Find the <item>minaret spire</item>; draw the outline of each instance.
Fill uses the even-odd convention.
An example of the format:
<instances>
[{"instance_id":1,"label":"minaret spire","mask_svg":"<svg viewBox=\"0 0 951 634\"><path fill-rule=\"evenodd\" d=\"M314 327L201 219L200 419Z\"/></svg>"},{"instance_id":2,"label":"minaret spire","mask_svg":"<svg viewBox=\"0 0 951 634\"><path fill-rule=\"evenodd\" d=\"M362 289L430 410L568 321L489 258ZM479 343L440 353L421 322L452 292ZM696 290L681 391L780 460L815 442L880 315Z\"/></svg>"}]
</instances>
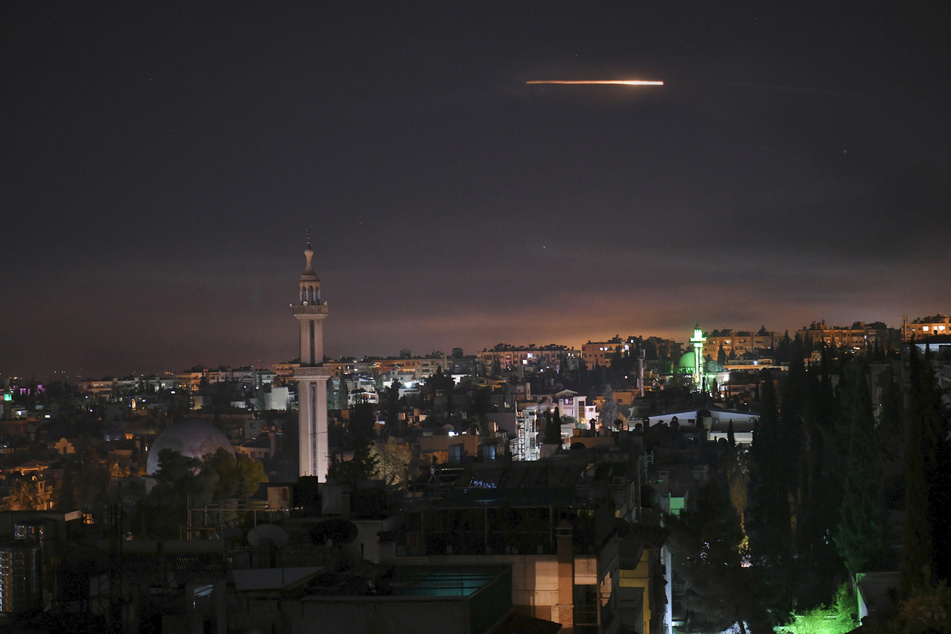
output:
<instances>
[{"instance_id":1,"label":"minaret spire","mask_svg":"<svg viewBox=\"0 0 951 634\"><path fill-rule=\"evenodd\" d=\"M306 260L306 266L304 274L311 274L315 275L313 268L312 260L314 252L312 248L311 237L311 233L309 227L307 230L307 241L304 253Z\"/></svg>"},{"instance_id":2,"label":"minaret spire","mask_svg":"<svg viewBox=\"0 0 951 634\"><path fill-rule=\"evenodd\" d=\"M305 259L305 270L301 275L299 281L299 301L302 306L315 305L320 303L320 280L313 268L313 258L314 252L311 245L310 229L307 229L307 243L304 251Z\"/></svg>"}]
</instances>

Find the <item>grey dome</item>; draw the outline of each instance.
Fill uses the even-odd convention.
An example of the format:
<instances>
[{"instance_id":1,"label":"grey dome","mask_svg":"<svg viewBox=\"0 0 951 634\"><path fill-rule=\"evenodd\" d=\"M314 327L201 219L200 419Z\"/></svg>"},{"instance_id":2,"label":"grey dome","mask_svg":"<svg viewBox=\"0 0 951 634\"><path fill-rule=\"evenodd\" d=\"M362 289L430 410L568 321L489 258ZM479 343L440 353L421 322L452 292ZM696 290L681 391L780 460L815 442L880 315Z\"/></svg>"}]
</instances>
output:
<instances>
[{"instance_id":1,"label":"grey dome","mask_svg":"<svg viewBox=\"0 0 951 634\"><path fill-rule=\"evenodd\" d=\"M220 448L226 449L231 455L235 454L233 447L227 437L213 425L196 418L188 418L171 425L160 434L149 449L147 461L147 473L152 476L159 470L159 454L162 449L172 449L187 457L199 459L208 454L213 454Z\"/></svg>"}]
</instances>

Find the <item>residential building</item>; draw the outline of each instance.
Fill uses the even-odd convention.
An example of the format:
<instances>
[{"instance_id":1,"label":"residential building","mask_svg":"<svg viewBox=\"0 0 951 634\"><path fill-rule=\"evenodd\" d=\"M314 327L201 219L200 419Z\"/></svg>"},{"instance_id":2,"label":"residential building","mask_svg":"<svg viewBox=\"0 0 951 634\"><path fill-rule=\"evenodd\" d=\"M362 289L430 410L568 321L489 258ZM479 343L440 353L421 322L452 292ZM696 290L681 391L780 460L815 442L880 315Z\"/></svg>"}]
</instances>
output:
<instances>
[{"instance_id":1,"label":"residential building","mask_svg":"<svg viewBox=\"0 0 951 634\"><path fill-rule=\"evenodd\" d=\"M596 366L606 367L610 365L612 358L617 354L627 354L631 348L631 344L627 341L622 339L617 335L608 341L600 342L595 342L589 341L582 345L582 358L588 368L592 368Z\"/></svg>"},{"instance_id":2,"label":"residential building","mask_svg":"<svg viewBox=\"0 0 951 634\"><path fill-rule=\"evenodd\" d=\"M903 320L901 336L903 342L907 342L913 339L919 340L923 338L938 335L951 335L951 317L940 313L936 315L917 318L908 323L907 319Z\"/></svg>"},{"instance_id":3,"label":"residential building","mask_svg":"<svg viewBox=\"0 0 951 634\"><path fill-rule=\"evenodd\" d=\"M596 421L598 417L598 413L596 405L587 405L587 397L571 390L563 390L554 395L561 419L569 416L577 420L579 427L584 429L588 429L592 420Z\"/></svg>"},{"instance_id":4,"label":"residential building","mask_svg":"<svg viewBox=\"0 0 951 634\"><path fill-rule=\"evenodd\" d=\"M385 383L396 379L403 383L425 379L435 373L437 369L445 373L449 370L449 364L446 355L435 357L413 358L390 358L374 360L373 365L374 374L384 377Z\"/></svg>"},{"instance_id":5,"label":"residential building","mask_svg":"<svg viewBox=\"0 0 951 634\"><path fill-rule=\"evenodd\" d=\"M762 329L755 333L748 331L735 331L731 329L712 330L707 336L703 348L703 357L717 360L721 346L728 359L736 358L748 354L757 354L772 349L777 339L776 333Z\"/></svg>"},{"instance_id":6,"label":"residential building","mask_svg":"<svg viewBox=\"0 0 951 634\"><path fill-rule=\"evenodd\" d=\"M798 330L796 334L804 340L809 340L815 345L821 344L837 348L846 347L858 352L864 352L879 347L886 348L896 342L893 329L889 329L883 322L868 323L862 322L855 322L850 326L827 326L824 321L814 322L809 327Z\"/></svg>"},{"instance_id":7,"label":"residential building","mask_svg":"<svg viewBox=\"0 0 951 634\"><path fill-rule=\"evenodd\" d=\"M449 567L508 563L512 568L512 603L517 614L555 622L574 632L619 632L622 606L629 622L643 621L643 597L630 595L623 607L619 601L620 562L615 508L631 508L623 498L619 504L614 495L633 500L636 494L633 477L621 477L612 470L597 470L594 455L583 450L557 458L528 462L485 462L454 470L449 483L442 481L438 469L431 473L433 487L405 507L403 526L397 537L396 562L418 562ZM611 484L620 481L628 483L614 491ZM615 465L627 470L626 460Z\"/></svg>"},{"instance_id":8,"label":"residential building","mask_svg":"<svg viewBox=\"0 0 951 634\"><path fill-rule=\"evenodd\" d=\"M485 368L490 370L496 366L502 371L509 371L525 367L537 368L556 367L563 363L567 363L569 368L577 366L578 352L570 347L556 344L550 344L543 346L516 346L500 343L490 349L484 350L476 355L479 361Z\"/></svg>"}]
</instances>

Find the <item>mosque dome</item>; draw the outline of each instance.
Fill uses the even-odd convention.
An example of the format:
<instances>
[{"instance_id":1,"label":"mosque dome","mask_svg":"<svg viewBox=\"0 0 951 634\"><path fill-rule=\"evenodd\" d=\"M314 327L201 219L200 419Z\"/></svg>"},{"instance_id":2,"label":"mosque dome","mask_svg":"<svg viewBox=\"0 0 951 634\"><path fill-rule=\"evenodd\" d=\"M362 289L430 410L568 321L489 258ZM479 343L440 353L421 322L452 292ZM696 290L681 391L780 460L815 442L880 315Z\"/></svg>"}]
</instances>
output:
<instances>
[{"instance_id":1,"label":"mosque dome","mask_svg":"<svg viewBox=\"0 0 951 634\"><path fill-rule=\"evenodd\" d=\"M149 449L147 461L147 473L152 476L159 470L159 452L164 449L172 449L187 457L200 459L207 454L213 454L220 448L224 448L234 456L234 450L232 444L222 432L212 425L202 420L195 418L188 418L171 425L160 434Z\"/></svg>"},{"instance_id":2,"label":"mosque dome","mask_svg":"<svg viewBox=\"0 0 951 634\"><path fill-rule=\"evenodd\" d=\"M685 353L681 358L678 366L680 370L681 374L688 373L692 374L695 367L695 354L692 350Z\"/></svg>"}]
</instances>

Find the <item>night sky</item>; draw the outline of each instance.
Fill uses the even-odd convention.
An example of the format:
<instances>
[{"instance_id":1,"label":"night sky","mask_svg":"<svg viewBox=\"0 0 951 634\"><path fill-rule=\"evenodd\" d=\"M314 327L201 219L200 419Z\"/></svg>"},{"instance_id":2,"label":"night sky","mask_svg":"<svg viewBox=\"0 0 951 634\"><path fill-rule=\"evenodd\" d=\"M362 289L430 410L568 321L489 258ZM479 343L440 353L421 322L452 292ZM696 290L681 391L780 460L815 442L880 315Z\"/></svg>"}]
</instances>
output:
<instances>
[{"instance_id":1,"label":"night sky","mask_svg":"<svg viewBox=\"0 0 951 634\"><path fill-rule=\"evenodd\" d=\"M290 312L309 227L329 312L325 330L326 352L333 357L482 349L500 342L574 345L619 334L688 338L695 323L711 328L793 330L822 318L831 324L881 320L897 328L903 319L951 311L951 173L950 2L470 2L85 3L7 2L0 5L0 265L0 375L90 376L179 371L198 364L267 365L296 356L296 323ZM538 79L641 79L665 81L664 87L525 85Z\"/></svg>"}]
</instances>

